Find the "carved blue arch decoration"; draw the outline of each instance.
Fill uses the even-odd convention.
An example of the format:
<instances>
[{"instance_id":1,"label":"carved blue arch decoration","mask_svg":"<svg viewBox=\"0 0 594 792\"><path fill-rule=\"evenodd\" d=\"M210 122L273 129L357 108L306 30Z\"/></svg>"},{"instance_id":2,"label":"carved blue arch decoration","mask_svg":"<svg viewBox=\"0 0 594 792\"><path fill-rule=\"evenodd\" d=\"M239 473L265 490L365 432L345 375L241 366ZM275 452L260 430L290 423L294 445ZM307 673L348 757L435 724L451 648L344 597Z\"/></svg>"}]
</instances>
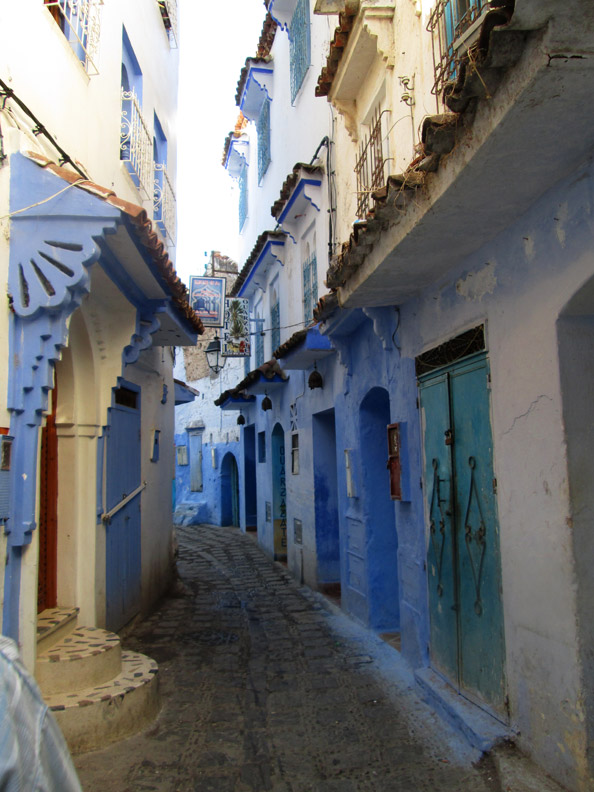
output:
<instances>
[{"instance_id":1,"label":"carved blue arch decoration","mask_svg":"<svg viewBox=\"0 0 594 792\"><path fill-rule=\"evenodd\" d=\"M14 438L11 475L12 496L10 517L5 526L8 548L5 588L3 632L18 639L21 558L23 547L31 542L35 523L38 433L53 383L53 368L67 342L69 317L89 290L88 268L101 256L97 241L107 233L113 233L121 219L120 210L75 187L69 188L62 179L44 170L21 154L11 156L10 195L11 228L8 285L11 310L9 333L8 409L11 413L10 430Z\"/></svg>"}]
</instances>

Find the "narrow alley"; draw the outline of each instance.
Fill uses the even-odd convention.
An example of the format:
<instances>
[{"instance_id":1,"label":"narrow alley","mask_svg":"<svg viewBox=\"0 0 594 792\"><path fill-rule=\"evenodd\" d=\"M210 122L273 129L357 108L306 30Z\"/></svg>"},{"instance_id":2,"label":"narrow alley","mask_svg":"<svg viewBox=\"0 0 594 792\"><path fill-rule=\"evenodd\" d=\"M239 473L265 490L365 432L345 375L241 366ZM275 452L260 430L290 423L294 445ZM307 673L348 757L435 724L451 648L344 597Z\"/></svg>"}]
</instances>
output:
<instances>
[{"instance_id":1,"label":"narrow alley","mask_svg":"<svg viewBox=\"0 0 594 792\"><path fill-rule=\"evenodd\" d=\"M123 642L129 647L147 653L158 662L163 706L158 719L146 731L106 749L77 757L75 762L85 792L186 792L265 792L411 792L481 791L500 790L491 761L472 751L418 699L397 651L354 623L320 595L298 585L281 564L270 561L252 539L236 529L200 525L180 529L178 567L182 582L176 597L168 597L151 617L137 626Z\"/></svg>"}]
</instances>

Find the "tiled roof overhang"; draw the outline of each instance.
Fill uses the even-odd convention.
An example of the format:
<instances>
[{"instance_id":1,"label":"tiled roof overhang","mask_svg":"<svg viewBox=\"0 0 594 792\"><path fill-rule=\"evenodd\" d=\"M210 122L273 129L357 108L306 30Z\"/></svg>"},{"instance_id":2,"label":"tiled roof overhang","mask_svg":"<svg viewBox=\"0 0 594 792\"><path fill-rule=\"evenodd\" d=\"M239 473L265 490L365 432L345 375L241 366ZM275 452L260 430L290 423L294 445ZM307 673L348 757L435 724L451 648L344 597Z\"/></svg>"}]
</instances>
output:
<instances>
[{"instance_id":1,"label":"tiled roof overhang","mask_svg":"<svg viewBox=\"0 0 594 792\"><path fill-rule=\"evenodd\" d=\"M162 286L171 297L172 306L179 317L197 334L201 334L205 331L201 321L188 302L189 292L178 276L162 242L154 230L152 223L143 207L118 198L113 190L101 186L89 180L82 180L79 174L60 166L41 154L29 151L23 154L41 167L53 173L76 188L89 193L103 200L108 204L121 211L123 216L127 219L139 245L145 250L155 267Z\"/></svg>"},{"instance_id":2,"label":"tiled roof overhang","mask_svg":"<svg viewBox=\"0 0 594 792\"><path fill-rule=\"evenodd\" d=\"M267 13L259 41L255 58L248 58L241 72L237 87L235 99L237 105L239 106L249 72L249 61L257 61L268 62L277 27L276 23L270 14L271 13Z\"/></svg>"},{"instance_id":3,"label":"tiled roof overhang","mask_svg":"<svg viewBox=\"0 0 594 792\"><path fill-rule=\"evenodd\" d=\"M225 140L222 161L223 167L227 168L232 145L235 141L240 140L244 137L243 131L247 125L247 120L240 111L234 130L229 133Z\"/></svg>"},{"instance_id":4,"label":"tiled roof overhang","mask_svg":"<svg viewBox=\"0 0 594 792\"><path fill-rule=\"evenodd\" d=\"M285 370L305 370L312 367L314 363L335 353L329 338L320 333L317 324L296 332L274 352L275 358L282 359Z\"/></svg>"},{"instance_id":5,"label":"tiled roof overhang","mask_svg":"<svg viewBox=\"0 0 594 792\"><path fill-rule=\"evenodd\" d=\"M279 223L283 222L291 205L295 200L297 196L295 194L297 188L304 190L308 184L318 186L322 183L322 176L324 169L319 165L308 165L303 162L298 162L293 168L292 172L287 176L281 188L280 195L272 205L270 213ZM312 203L312 199L308 200Z\"/></svg>"},{"instance_id":6,"label":"tiled roof overhang","mask_svg":"<svg viewBox=\"0 0 594 792\"><path fill-rule=\"evenodd\" d=\"M513 222L541 194L586 158L594 147L594 107L590 97L594 65L594 6L577 0L581 13L560 3L553 8L559 19L549 18L545 27L533 30L529 27L542 20L542 5L535 0L515 0L487 13L478 44L470 53L455 85L448 85L444 98L452 113L427 118L423 125L421 152L404 174L389 177L384 188L375 193L375 206L364 223L358 223L327 271L327 285L338 293L339 304L346 307L396 305L426 287Z\"/></svg>"},{"instance_id":7,"label":"tiled roof overhang","mask_svg":"<svg viewBox=\"0 0 594 792\"><path fill-rule=\"evenodd\" d=\"M199 393L199 392L186 383L174 378L174 400L175 406L192 402Z\"/></svg>"},{"instance_id":8,"label":"tiled roof overhang","mask_svg":"<svg viewBox=\"0 0 594 792\"><path fill-rule=\"evenodd\" d=\"M237 103L245 117L252 121L258 121L264 101L272 99L272 86L274 69L272 59L268 58L248 58L242 71L241 86L236 97Z\"/></svg>"},{"instance_id":9,"label":"tiled roof overhang","mask_svg":"<svg viewBox=\"0 0 594 792\"><path fill-rule=\"evenodd\" d=\"M344 12L339 14L339 22L330 45L330 49L327 58L326 65L322 68L314 94L318 97L328 96L329 94L341 60L356 18L356 14Z\"/></svg>"},{"instance_id":10,"label":"tiled roof overhang","mask_svg":"<svg viewBox=\"0 0 594 792\"><path fill-rule=\"evenodd\" d=\"M223 410L231 411L232 410L240 410L256 402L256 397L243 391L236 393L230 393L230 391L225 391L224 394L215 401L215 405L220 407ZM227 394L223 400L222 397L226 394Z\"/></svg>"},{"instance_id":11,"label":"tiled roof overhang","mask_svg":"<svg viewBox=\"0 0 594 792\"><path fill-rule=\"evenodd\" d=\"M285 385L289 378L281 368L277 360L273 359L266 362L259 367L249 372L247 376L234 388L224 391L214 402L215 405L223 408L225 404L234 399L243 398L250 401L253 399L254 394L261 394L279 387Z\"/></svg>"},{"instance_id":12,"label":"tiled roof overhang","mask_svg":"<svg viewBox=\"0 0 594 792\"><path fill-rule=\"evenodd\" d=\"M263 277L266 271L276 262L283 264L284 248L287 236L284 232L274 231L265 231L258 238L254 247L237 278L232 288L229 297L246 296L251 285L257 285L255 282L256 274Z\"/></svg>"}]
</instances>

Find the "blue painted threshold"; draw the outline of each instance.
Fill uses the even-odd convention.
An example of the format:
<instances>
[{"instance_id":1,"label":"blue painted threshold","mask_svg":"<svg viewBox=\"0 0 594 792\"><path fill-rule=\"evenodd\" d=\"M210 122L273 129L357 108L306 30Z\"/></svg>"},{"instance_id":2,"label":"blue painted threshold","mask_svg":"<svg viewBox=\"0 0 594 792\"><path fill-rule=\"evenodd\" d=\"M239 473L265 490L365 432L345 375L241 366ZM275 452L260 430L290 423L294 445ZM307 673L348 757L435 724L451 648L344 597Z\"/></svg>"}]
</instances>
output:
<instances>
[{"instance_id":1,"label":"blue painted threshold","mask_svg":"<svg viewBox=\"0 0 594 792\"><path fill-rule=\"evenodd\" d=\"M504 742L513 741L514 733L508 726L460 695L436 673L430 668L416 670L414 675L422 698L441 717L463 735L471 746L485 753Z\"/></svg>"}]
</instances>

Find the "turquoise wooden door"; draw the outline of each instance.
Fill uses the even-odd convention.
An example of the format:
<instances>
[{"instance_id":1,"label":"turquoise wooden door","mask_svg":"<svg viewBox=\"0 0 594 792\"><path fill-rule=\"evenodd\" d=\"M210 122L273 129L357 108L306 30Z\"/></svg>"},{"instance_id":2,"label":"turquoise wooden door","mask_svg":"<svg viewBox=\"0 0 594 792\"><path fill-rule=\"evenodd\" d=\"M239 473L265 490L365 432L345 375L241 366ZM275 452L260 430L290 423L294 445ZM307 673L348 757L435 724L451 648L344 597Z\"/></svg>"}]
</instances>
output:
<instances>
[{"instance_id":1,"label":"turquoise wooden door","mask_svg":"<svg viewBox=\"0 0 594 792\"><path fill-rule=\"evenodd\" d=\"M505 708L505 669L499 538L492 459L493 453L490 421L487 359L483 353L420 378L420 392L424 423L425 483L427 496L428 532L427 560L431 637L431 663L453 682L458 690L501 711Z\"/></svg>"},{"instance_id":2,"label":"turquoise wooden door","mask_svg":"<svg viewBox=\"0 0 594 792\"><path fill-rule=\"evenodd\" d=\"M140 609L141 564L140 457L140 394L135 386L122 387L113 390L113 403L109 411L109 425L106 432L106 507L108 512L115 512L106 523L106 625L109 629L117 631L134 617ZM126 502L130 495L134 496Z\"/></svg>"}]
</instances>

